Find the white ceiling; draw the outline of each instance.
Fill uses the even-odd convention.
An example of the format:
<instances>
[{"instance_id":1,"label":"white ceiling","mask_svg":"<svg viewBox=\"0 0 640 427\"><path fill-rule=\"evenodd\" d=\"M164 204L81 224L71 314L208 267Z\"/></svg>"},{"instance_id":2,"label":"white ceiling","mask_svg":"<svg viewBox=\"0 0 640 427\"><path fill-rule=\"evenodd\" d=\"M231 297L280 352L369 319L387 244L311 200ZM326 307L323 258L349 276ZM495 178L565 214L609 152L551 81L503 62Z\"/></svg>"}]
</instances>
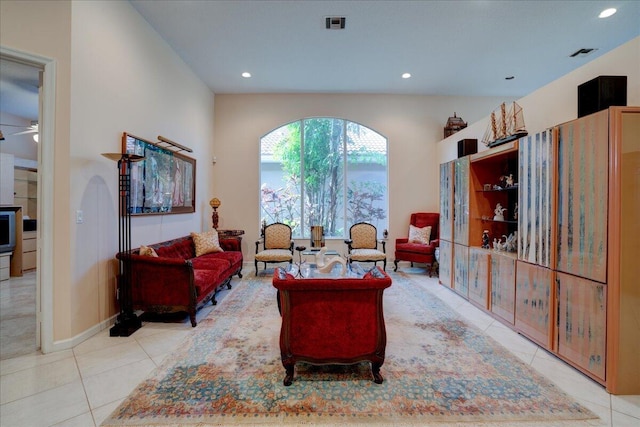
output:
<instances>
[{"instance_id":1,"label":"white ceiling","mask_svg":"<svg viewBox=\"0 0 640 427\"><path fill-rule=\"evenodd\" d=\"M324 1L317 0L263 1L242 1L132 0L131 3L204 82L216 93L370 93L521 97L640 35L640 1L615 0L599 1ZM37 72L0 61L0 110L32 120L37 118ZM346 28L342 30L325 30L326 16L346 16ZM606 20L596 17L606 7L616 7L619 12ZM589 56L572 58L568 56L581 48L597 48ZM246 70L254 76L247 80L239 75ZM414 76L407 80L399 78L405 71ZM515 76L514 80L504 80L508 76Z\"/></svg>"},{"instance_id":2,"label":"white ceiling","mask_svg":"<svg viewBox=\"0 0 640 427\"><path fill-rule=\"evenodd\" d=\"M521 97L579 67L640 34L640 1L611 0L603 1L312 1L199 1L169 0L161 1L131 0L132 4L178 54L215 93L378 93ZM325 30L326 16L346 16L346 28L342 30ZM571 54L581 48L596 48L595 52L585 57L569 58ZM599 19L598 14L607 7L616 7L619 12L607 19ZM245 80L240 75L245 70L254 76ZM399 78L405 71L414 76L407 80ZM513 80L506 81L505 76L516 76Z\"/></svg>"}]
</instances>

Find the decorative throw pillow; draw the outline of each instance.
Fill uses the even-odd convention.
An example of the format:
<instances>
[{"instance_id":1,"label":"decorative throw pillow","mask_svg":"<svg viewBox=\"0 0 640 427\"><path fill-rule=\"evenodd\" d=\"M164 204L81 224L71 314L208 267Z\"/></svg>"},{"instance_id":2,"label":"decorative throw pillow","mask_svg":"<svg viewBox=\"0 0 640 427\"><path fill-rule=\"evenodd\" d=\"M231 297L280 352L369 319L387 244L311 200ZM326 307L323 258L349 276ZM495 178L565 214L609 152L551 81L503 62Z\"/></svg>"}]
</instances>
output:
<instances>
[{"instance_id":1,"label":"decorative throw pillow","mask_svg":"<svg viewBox=\"0 0 640 427\"><path fill-rule=\"evenodd\" d=\"M139 254L143 256L159 257L158 256L158 255L154 249L150 247L143 245L140 246Z\"/></svg>"},{"instance_id":2,"label":"decorative throw pillow","mask_svg":"<svg viewBox=\"0 0 640 427\"><path fill-rule=\"evenodd\" d=\"M428 245L430 241L431 226L420 228L410 225L409 236L409 243L419 243Z\"/></svg>"},{"instance_id":3,"label":"decorative throw pillow","mask_svg":"<svg viewBox=\"0 0 640 427\"><path fill-rule=\"evenodd\" d=\"M196 257L202 255L209 253L216 252L224 252L220 245L217 231L214 229L202 233L198 233L192 232L191 236L194 242L195 246Z\"/></svg>"}]
</instances>

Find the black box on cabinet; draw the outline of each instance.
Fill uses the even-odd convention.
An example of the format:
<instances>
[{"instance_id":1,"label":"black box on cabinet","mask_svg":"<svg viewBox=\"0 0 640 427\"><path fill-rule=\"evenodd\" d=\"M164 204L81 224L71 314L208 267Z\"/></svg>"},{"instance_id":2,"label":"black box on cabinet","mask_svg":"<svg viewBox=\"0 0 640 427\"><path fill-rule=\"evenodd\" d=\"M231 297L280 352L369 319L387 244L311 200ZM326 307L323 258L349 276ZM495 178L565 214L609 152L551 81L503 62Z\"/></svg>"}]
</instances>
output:
<instances>
[{"instance_id":1,"label":"black box on cabinet","mask_svg":"<svg viewBox=\"0 0 640 427\"><path fill-rule=\"evenodd\" d=\"M464 157L464 156L477 153L477 139L463 139L458 142L458 158Z\"/></svg>"},{"instance_id":2,"label":"black box on cabinet","mask_svg":"<svg viewBox=\"0 0 640 427\"><path fill-rule=\"evenodd\" d=\"M627 106L627 76L600 76L578 86L578 118L597 112L612 106Z\"/></svg>"}]
</instances>

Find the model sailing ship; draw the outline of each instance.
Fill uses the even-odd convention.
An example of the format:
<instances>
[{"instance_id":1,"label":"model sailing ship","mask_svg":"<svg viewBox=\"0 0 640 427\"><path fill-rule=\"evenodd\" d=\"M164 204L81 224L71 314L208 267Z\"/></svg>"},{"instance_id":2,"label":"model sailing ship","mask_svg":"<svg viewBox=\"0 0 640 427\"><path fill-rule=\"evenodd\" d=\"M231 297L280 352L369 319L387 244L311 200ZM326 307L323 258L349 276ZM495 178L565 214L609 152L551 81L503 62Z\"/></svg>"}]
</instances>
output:
<instances>
[{"instance_id":1,"label":"model sailing ship","mask_svg":"<svg viewBox=\"0 0 640 427\"><path fill-rule=\"evenodd\" d=\"M494 147L520 138L529 134L525 128L523 112L522 108L514 101L508 112L505 103L502 103L500 107L491 113L490 123L483 137L482 142L489 147Z\"/></svg>"}]
</instances>

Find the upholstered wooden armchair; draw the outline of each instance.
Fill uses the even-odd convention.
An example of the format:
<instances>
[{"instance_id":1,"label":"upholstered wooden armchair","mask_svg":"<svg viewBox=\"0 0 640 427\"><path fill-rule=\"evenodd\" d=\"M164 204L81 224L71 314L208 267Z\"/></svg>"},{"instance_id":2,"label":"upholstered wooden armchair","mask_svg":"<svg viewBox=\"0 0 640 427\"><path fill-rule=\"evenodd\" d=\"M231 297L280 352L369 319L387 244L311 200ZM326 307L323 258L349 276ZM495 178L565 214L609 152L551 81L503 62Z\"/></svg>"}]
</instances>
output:
<instances>
[{"instance_id":1,"label":"upholstered wooden armchair","mask_svg":"<svg viewBox=\"0 0 640 427\"><path fill-rule=\"evenodd\" d=\"M439 213L422 213L412 213L410 218L409 233L409 237L396 239L395 250L394 271L397 271L399 261L410 261L412 267L414 262L428 264L430 267L430 276L433 269L435 258L435 250L439 245Z\"/></svg>"},{"instance_id":2,"label":"upholstered wooden armchair","mask_svg":"<svg viewBox=\"0 0 640 427\"><path fill-rule=\"evenodd\" d=\"M383 261L383 269L386 269L387 258L386 257L386 242L383 240L378 241L377 236L377 231L376 227L369 223L361 222L351 226L350 231L350 238L344 241L348 246L349 262L355 261L364 262L373 262L376 266L378 261ZM378 243L382 244L382 252L378 248Z\"/></svg>"},{"instance_id":3,"label":"upholstered wooden armchair","mask_svg":"<svg viewBox=\"0 0 640 427\"><path fill-rule=\"evenodd\" d=\"M280 263L287 262L291 264L293 259L293 247L294 243L292 239L292 231L289 225L282 223L274 223L268 225L264 228L263 235L256 243L256 252L254 261L257 276L258 272L258 261L263 263L266 270L266 263Z\"/></svg>"}]
</instances>

